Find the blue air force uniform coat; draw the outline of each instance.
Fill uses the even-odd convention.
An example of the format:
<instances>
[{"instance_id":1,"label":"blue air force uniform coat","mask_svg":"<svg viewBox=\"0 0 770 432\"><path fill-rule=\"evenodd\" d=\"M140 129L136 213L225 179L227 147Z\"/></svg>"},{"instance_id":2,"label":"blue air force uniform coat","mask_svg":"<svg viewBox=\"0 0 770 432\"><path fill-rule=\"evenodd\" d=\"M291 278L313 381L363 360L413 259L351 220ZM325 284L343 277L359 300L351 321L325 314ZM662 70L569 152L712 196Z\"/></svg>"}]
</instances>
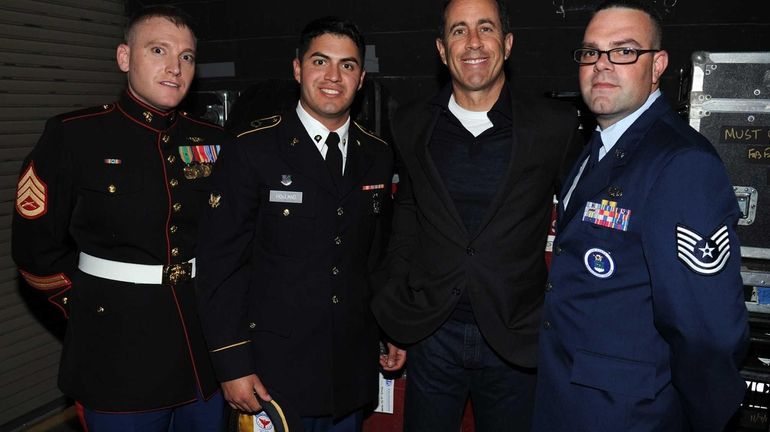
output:
<instances>
[{"instance_id":1,"label":"blue air force uniform coat","mask_svg":"<svg viewBox=\"0 0 770 432\"><path fill-rule=\"evenodd\" d=\"M748 327L740 273L740 247L734 230L739 212L733 191L719 156L705 139L678 118L660 97L627 131L571 195L567 210L560 210L551 271L547 287L541 336L534 430L539 432L578 431L721 431L741 401L746 387L738 372L747 344ZM562 197L576 175L578 162L563 190Z\"/></svg>"},{"instance_id":2,"label":"blue air force uniform coat","mask_svg":"<svg viewBox=\"0 0 770 432\"><path fill-rule=\"evenodd\" d=\"M350 126L344 180L336 186L323 158L296 115L296 112L255 121L220 158L215 180L215 190L205 223L220 227L200 245L200 314L219 381L225 381L257 373L269 391L281 395L285 404L302 416L342 416L373 402L376 396L379 333L368 306L371 295L370 271L378 262L385 244L386 208L389 204L393 158L390 146L353 122Z\"/></svg>"},{"instance_id":3,"label":"blue air force uniform coat","mask_svg":"<svg viewBox=\"0 0 770 432\"><path fill-rule=\"evenodd\" d=\"M96 277L78 270L78 257L81 252L110 261L158 266L180 264L193 258L198 236L198 216L208 200L209 173L219 148L228 138L221 128L189 118L184 112L160 112L138 101L126 92L119 102L57 116L48 121L42 137L22 165L13 223L12 254L26 283L69 316L60 367L59 384L63 392L91 409L114 412L141 411L168 407L195 400L197 392L210 397L218 388L200 327L192 280L173 285L130 283ZM195 167L196 176L184 174Z\"/></svg>"}]
</instances>

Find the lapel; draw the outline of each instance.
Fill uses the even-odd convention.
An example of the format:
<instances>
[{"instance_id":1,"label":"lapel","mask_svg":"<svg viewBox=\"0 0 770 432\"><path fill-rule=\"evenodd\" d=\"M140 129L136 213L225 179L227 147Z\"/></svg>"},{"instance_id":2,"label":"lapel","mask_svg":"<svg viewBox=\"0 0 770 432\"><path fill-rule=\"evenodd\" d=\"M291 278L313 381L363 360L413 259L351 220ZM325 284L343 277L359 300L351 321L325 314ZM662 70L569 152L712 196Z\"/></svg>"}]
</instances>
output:
<instances>
[{"instance_id":1,"label":"lapel","mask_svg":"<svg viewBox=\"0 0 770 432\"><path fill-rule=\"evenodd\" d=\"M415 136L415 148L416 158L420 164L434 192L434 195L445 208L456 226L460 231L464 237L468 236L467 228L462 220L446 187L429 153L428 146L431 138L431 134L437 122L443 106L448 102L451 89L451 84L448 92L444 91L436 100L443 101L441 106L431 103L426 109L428 112L427 117L430 121L423 127L417 124L414 130L418 131ZM444 93L447 93L444 99Z\"/></svg>"},{"instance_id":2,"label":"lapel","mask_svg":"<svg viewBox=\"0 0 770 432\"><path fill-rule=\"evenodd\" d=\"M345 197L355 189L361 182L374 163L374 156L366 150L367 138L356 123L351 120L348 134L347 155L345 166L344 174L341 185L339 185L339 194L341 198Z\"/></svg>"},{"instance_id":3,"label":"lapel","mask_svg":"<svg viewBox=\"0 0 770 432\"><path fill-rule=\"evenodd\" d=\"M280 141L279 146L282 156L286 163L303 175L312 179L322 188L334 196L338 196L337 188L328 170L323 158L294 111L285 113L286 125L280 131L279 135Z\"/></svg>"},{"instance_id":4,"label":"lapel","mask_svg":"<svg viewBox=\"0 0 770 432\"><path fill-rule=\"evenodd\" d=\"M564 198L572 185L581 165L588 157L590 153L590 148L586 145L585 145L579 157L575 161L566 180L563 184L558 198L559 202L557 206L557 228L561 227L567 219L565 216L566 210L564 207ZM574 203L574 191L569 203Z\"/></svg>"},{"instance_id":5,"label":"lapel","mask_svg":"<svg viewBox=\"0 0 770 432\"><path fill-rule=\"evenodd\" d=\"M511 88L507 85L503 91L509 91L510 100L510 104L512 108L511 127L512 138L511 143L511 150L509 163L505 173L498 187L494 197L487 210L485 217L479 226L478 232L474 233L474 238L478 236L491 221L501 206L519 178L525 161L529 160L529 155L532 149L534 133L531 127L526 127L527 124L532 125L538 124L534 119L526 119L528 113L526 104L516 103L516 96Z\"/></svg>"},{"instance_id":6,"label":"lapel","mask_svg":"<svg viewBox=\"0 0 770 432\"><path fill-rule=\"evenodd\" d=\"M562 219L558 226L561 227L567 224L580 214L587 201L599 194L609 186L611 180L616 179L622 174L623 168L630 160L650 128L656 121L670 109L661 95L621 136L615 145L584 179L580 179L571 197ZM587 156L585 148L583 154L580 164ZM574 179L574 171L570 177Z\"/></svg>"}]
</instances>

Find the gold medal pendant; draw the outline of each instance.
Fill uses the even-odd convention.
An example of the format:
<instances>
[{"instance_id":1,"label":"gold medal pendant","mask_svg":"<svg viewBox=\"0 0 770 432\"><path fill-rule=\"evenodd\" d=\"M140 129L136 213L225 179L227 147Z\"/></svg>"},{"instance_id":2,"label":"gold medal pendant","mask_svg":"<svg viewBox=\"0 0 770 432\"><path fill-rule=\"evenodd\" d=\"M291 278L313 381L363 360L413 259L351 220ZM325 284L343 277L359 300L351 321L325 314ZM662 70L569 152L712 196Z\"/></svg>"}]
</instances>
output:
<instances>
[{"instance_id":1,"label":"gold medal pendant","mask_svg":"<svg viewBox=\"0 0 770 432\"><path fill-rule=\"evenodd\" d=\"M200 171L198 166L196 165L188 164L190 165L185 166L183 170L185 178L189 180L197 179L200 175Z\"/></svg>"},{"instance_id":2,"label":"gold medal pendant","mask_svg":"<svg viewBox=\"0 0 770 432\"><path fill-rule=\"evenodd\" d=\"M207 177L211 175L212 171L212 168L211 164L207 163L202 163L204 164L199 165L200 170L203 177Z\"/></svg>"}]
</instances>

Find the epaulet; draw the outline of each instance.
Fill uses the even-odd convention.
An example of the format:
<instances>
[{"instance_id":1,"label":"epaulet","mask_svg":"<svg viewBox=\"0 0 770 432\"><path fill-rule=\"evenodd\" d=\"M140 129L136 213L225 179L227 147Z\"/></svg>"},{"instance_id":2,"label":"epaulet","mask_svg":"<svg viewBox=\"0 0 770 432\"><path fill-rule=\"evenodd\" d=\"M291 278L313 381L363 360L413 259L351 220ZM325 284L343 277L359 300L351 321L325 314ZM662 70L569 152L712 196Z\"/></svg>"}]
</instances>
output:
<instances>
[{"instance_id":1,"label":"epaulet","mask_svg":"<svg viewBox=\"0 0 770 432\"><path fill-rule=\"evenodd\" d=\"M281 115L274 115L274 116L258 119L251 121L245 130L239 131L236 132L236 137L240 137L247 134L262 130L268 129L276 126L280 123L282 119Z\"/></svg>"},{"instance_id":2,"label":"epaulet","mask_svg":"<svg viewBox=\"0 0 770 432\"><path fill-rule=\"evenodd\" d=\"M375 133L368 130L359 124L357 122L353 121L354 125L363 133L369 136L382 143L386 146L388 146L388 143L381 138L376 135Z\"/></svg>"},{"instance_id":3,"label":"epaulet","mask_svg":"<svg viewBox=\"0 0 770 432\"><path fill-rule=\"evenodd\" d=\"M115 109L115 104L106 104L97 106L86 108L62 114L60 116L62 122L66 122L78 119L109 113Z\"/></svg>"},{"instance_id":4,"label":"epaulet","mask_svg":"<svg viewBox=\"0 0 770 432\"><path fill-rule=\"evenodd\" d=\"M195 123L205 126L220 130L221 131L225 129L218 125L206 120L193 117L186 111L179 111L179 115L184 118Z\"/></svg>"}]
</instances>

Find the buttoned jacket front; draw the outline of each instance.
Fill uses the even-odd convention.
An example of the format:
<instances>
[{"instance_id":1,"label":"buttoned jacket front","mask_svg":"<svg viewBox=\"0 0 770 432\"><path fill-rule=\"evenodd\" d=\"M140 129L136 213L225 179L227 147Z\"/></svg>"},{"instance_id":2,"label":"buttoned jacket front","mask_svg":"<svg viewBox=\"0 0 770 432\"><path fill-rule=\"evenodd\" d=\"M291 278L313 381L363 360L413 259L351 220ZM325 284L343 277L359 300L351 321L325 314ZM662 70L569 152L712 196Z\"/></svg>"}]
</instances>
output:
<instances>
[{"instance_id":1,"label":"buttoned jacket front","mask_svg":"<svg viewBox=\"0 0 770 432\"><path fill-rule=\"evenodd\" d=\"M541 332L534 430L543 432L572 431L720 431L741 402L746 384L737 373L746 347L748 330L740 270L740 250L735 230L739 212L733 191L718 155L706 140L675 115L661 96L621 137L608 154L578 184L565 210L561 205ZM581 163L589 155L585 150L566 184L571 185Z\"/></svg>"},{"instance_id":2,"label":"buttoned jacket front","mask_svg":"<svg viewBox=\"0 0 770 432\"><path fill-rule=\"evenodd\" d=\"M126 92L118 102L58 116L48 121L42 137L22 165L13 224L13 257L28 284L69 316L60 367L59 384L64 393L91 409L116 412L139 411L163 408L195 400L198 393L207 397L218 391L198 320L192 280L173 285L132 283L95 277L78 269L79 253L123 263L165 266L192 260L198 240L198 218L208 199L209 179L202 170L211 171L219 148L229 139L221 128L189 117L181 111L160 112L144 104ZM196 176L184 175L192 166L200 170Z\"/></svg>"},{"instance_id":3,"label":"buttoned jacket front","mask_svg":"<svg viewBox=\"0 0 770 432\"><path fill-rule=\"evenodd\" d=\"M390 146L355 123L350 124L345 172L342 182L335 185L323 158L294 112L259 120L240 133L234 148L222 154L215 179L217 205L208 210L207 224L224 227L205 241L200 250L201 282L201 316L220 382L256 373L269 390L281 394L288 405L302 416L344 415L375 401L377 385L378 331L368 306L371 295L371 274L384 249L393 160Z\"/></svg>"}]
</instances>

